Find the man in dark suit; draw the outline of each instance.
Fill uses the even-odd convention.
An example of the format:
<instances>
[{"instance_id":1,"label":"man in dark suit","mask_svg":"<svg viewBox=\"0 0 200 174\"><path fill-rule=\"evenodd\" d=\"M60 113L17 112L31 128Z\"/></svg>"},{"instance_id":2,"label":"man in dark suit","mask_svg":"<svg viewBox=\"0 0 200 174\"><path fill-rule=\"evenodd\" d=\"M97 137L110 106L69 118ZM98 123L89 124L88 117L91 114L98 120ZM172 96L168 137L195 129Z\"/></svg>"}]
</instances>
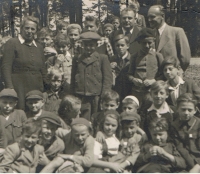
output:
<instances>
[{"instance_id":1,"label":"man in dark suit","mask_svg":"<svg viewBox=\"0 0 200 174\"><path fill-rule=\"evenodd\" d=\"M114 32L113 40L112 45L114 45L114 39L117 35L122 34L126 35L129 39L129 53L132 54L136 53L140 48L140 47L139 43L134 39L136 38L138 33L141 29L141 27L137 26L136 22L135 21L135 13L133 9L131 8L126 8L122 10L120 19L122 28L121 29Z\"/></svg>"},{"instance_id":2,"label":"man in dark suit","mask_svg":"<svg viewBox=\"0 0 200 174\"><path fill-rule=\"evenodd\" d=\"M148 20L151 28L155 29L156 31L156 41L155 45L156 51L161 53L163 56L165 60L166 57L173 56L178 57L182 70L185 71L189 65L191 56L190 47L188 41L188 40L183 29L178 27L174 27L170 26L165 23L165 17L164 10L163 6L159 5L153 5L155 6L151 6L148 12Z\"/></svg>"}]
</instances>

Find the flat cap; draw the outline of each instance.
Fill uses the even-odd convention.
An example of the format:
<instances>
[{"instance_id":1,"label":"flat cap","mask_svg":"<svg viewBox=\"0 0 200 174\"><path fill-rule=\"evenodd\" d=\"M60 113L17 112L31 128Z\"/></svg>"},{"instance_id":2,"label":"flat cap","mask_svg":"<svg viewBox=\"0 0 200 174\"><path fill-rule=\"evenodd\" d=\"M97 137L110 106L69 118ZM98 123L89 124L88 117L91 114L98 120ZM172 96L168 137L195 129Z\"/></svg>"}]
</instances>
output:
<instances>
[{"instance_id":1,"label":"flat cap","mask_svg":"<svg viewBox=\"0 0 200 174\"><path fill-rule=\"evenodd\" d=\"M132 99L138 106L139 108L139 101L135 96L131 95L127 96L122 100L128 99Z\"/></svg>"},{"instance_id":2,"label":"flat cap","mask_svg":"<svg viewBox=\"0 0 200 174\"><path fill-rule=\"evenodd\" d=\"M41 91L37 90L31 90L33 91L29 91L26 95L25 97L26 101L28 99L43 99L43 95Z\"/></svg>"},{"instance_id":3,"label":"flat cap","mask_svg":"<svg viewBox=\"0 0 200 174\"><path fill-rule=\"evenodd\" d=\"M84 118L76 118L72 120L71 126L78 124L81 124L86 126L90 129L92 129L92 126L90 122Z\"/></svg>"},{"instance_id":4,"label":"flat cap","mask_svg":"<svg viewBox=\"0 0 200 174\"><path fill-rule=\"evenodd\" d=\"M154 37L155 39L155 30L154 30L150 28L142 28L144 29L140 30L135 40L135 41L139 41L149 37Z\"/></svg>"},{"instance_id":5,"label":"flat cap","mask_svg":"<svg viewBox=\"0 0 200 174\"><path fill-rule=\"evenodd\" d=\"M80 35L81 40L98 40L102 37L100 35L95 32L87 31L89 32L85 32Z\"/></svg>"},{"instance_id":6,"label":"flat cap","mask_svg":"<svg viewBox=\"0 0 200 174\"><path fill-rule=\"evenodd\" d=\"M16 91L14 89L10 89L6 88L8 89L3 89L0 93L0 98L3 97L12 97L18 99L18 97Z\"/></svg>"},{"instance_id":7,"label":"flat cap","mask_svg":"<svg viewBox=\"0 0 200 174\"><path fill-rule=\"evenodd\" d=\"M60 118L56 115L50 112L44 112L39 118L38 116L38 120L45 120L50 122L60 127L61 127L61 123Z\"/></svg>"},{"instance_id":8,"label":"flat cap","mask_svg":"<svg viewBox=\"0 0 200 174\"><path fill-rule=\"evenodd\" d=\"M137 113L133 112L128 112L124 111L126 112L122 112L120 116L121 116L121 121L127 120L132 121L137 121L139 124L141 120L140 114L139 116Z\"/></svg>"}]
</instances>

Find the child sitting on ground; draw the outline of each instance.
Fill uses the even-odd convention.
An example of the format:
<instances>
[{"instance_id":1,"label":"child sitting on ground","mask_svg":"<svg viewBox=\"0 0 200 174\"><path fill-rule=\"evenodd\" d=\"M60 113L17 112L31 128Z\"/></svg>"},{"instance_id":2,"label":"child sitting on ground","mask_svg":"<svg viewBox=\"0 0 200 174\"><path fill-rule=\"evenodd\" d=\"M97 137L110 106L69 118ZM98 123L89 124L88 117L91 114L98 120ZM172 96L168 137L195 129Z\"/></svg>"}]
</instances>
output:
<instances>
[{"instance_id":1,"label":"child sitting on ground","mask_svg":"<svg viewBox=\"0 0 200 174\"><path fill-rule=\"evenodd\" d=\"M2 123L3 127L4 130L5 128L6 144L7 145L9 145L14 143L20 136L21 138L22 131L22 127L25 122L27 119L27 118L23 110L21 110L15 109L16 106L18 101L18 97L16 91L15 93L14 89L3 89L0 93L0 122Z\"/></svg>"},{"instance_id":2,"label":"child sitting on ground","mask_svg":"<svg viewBox=\"0 0 200 174\"><path fill-rule=\"evenodd\" d=\"M72 131L69 133L60 137L64 140L65 146L64 154L60 154L51 161L42 171L42 173L53 173L56 169L58 173L62 173L87 172L87 168L89 168L92 164L94 160L94 153L93 155L94 149L94 140L92 136L90 135L92 128L90 122L83 118L76 118L72 121L71 125Z\"/></svg>"},{"instance_id":3,"label":"child sitting on ground","mask_svg":"<svg viewBox=\"0 0 200 174\"><path fill-rule=\"evenodd\" d=\"M140 173L171 173L175 172L176 173L180 171L186 167L185 161L182 157L177 150L175 145L169 141L168 140L168 134L169 126L168 121L164 118L155 118L149 123L148 128L150 132L151 136L151 141L148 142L141 147L141 152L138 158L137 163L141 166L137 172Z\"/></svg>"},{"instance_id":4,"label":"child sitting on ground","mask_svg":"<svg viewBox=\"0 0 200 174\"><path fill-rule=\"evenodd\" d=\"M5 150L4 154L3 159L0 164L0 172L3 173L34 173L36 172L36 168L38 164L39 158L40 155L44 155L44 148L40 145L37 144L38 140L39 140L39 136L41 129L41 122L39 121L35 121L31 120L33 121L29 121L23 125L22 131L22 135L20 141L14 143L8 146Z\"/></svg>"}]
</instances>

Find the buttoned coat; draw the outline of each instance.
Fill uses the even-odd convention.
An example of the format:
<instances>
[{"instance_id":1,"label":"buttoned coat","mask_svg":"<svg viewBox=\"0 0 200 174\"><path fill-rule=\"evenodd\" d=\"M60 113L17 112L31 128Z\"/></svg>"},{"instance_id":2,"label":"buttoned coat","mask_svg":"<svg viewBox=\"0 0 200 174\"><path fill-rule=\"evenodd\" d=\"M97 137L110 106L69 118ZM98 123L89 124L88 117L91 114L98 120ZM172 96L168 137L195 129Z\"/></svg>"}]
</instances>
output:
<instances>
[{"instance_id":1,"label":"buttoned coat","mask_svg":"<svg viewBox=\"0 0 200 174\"><path fill-rule=\"evenodd\" d=\"M84 54L80 56L73 59L72 67L71 88L72 93L73 93L85 96L95 96L100 95L106 90L110 90L112 86L112 76L111 67L107 56L103 54L100 54L96 52L93 52L90 57L85 56Z\"/></svg>"},{"instance_id":2,"label":"buttoned coat","mask_svg":"<svg viewBox=\"0 0 200 174\"><path fill-rule=\"evenodd\" d=\"M3 159L0 164L0 173L35 173L36 168L38 164L39 156L39 155L44 153L44 149L43 146L36 144L33 148L33 155L31 155L31 152L24 147L22 141L21 143L17 143L16 141L16 143L9 145L6 149L4 153Z\"/></svg>"},{"instance_id":3,"label":"buttoned coat","mask_svg":"<svg viewBox=\"0 0 200 174\"><path fill-rule=\"evenodd\" d=\"M18 104L18 108L23 109L25 108L25 94L30 91L33 90L38 90L43 91L43 81L46 81L46 75L45 60L42 46L38 43L36 43L37 47L34 45L21 44L18 38L12 38L5 44L5 48L3 56L2 65L2 73L6 88L14 88L18 95L19 99Z\"/></svg>"},{"instance_id":4,"label":"buttoned coat","mask_svg":"<svg viewBox=\"0 0 200 174\"><path fill-rule=\"evenodd\" d=\"M190 48L187 37L186 36L183 29L178 27L174 27L167 25L166 26L161 36L158 47L156 51L161 53L163 55L164 59L169 56L174 56L178 58L180 62L180 64L183 70L185 71L189 65L191 56Z\"/></svg>"}]
</instances>

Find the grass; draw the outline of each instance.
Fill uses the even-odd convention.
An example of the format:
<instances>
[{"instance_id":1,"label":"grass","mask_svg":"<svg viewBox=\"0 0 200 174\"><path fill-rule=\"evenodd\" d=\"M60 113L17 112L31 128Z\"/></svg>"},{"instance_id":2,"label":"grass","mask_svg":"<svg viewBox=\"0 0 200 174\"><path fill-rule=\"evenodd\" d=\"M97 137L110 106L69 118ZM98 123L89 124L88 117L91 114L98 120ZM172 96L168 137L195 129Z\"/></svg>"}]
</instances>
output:
<instances>
[{"instance_id":1,"label":"grass","mask_svg":"<svg viewBox=\"0 0 200 174\"><path fill-rule=\"evenodd\" d=\"M198 85L200 88L200 65L190 65L186 71L185 73L185 77L191 79L193 79Z\"/></svg>"}]
</instances>

